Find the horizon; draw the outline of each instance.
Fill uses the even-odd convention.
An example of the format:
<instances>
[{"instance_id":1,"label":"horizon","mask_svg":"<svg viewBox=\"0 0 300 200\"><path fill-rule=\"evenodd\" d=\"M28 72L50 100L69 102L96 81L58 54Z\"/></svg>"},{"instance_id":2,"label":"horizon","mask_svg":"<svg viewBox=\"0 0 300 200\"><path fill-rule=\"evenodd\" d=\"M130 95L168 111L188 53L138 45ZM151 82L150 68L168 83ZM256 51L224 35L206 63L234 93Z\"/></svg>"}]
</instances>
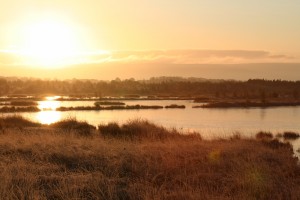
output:
<instances>
[{"instance_id":1,"label":"horizon","mask_svg":"<svg viewBox=\"0 0 300 200\"><path fill-rule=\"evenodd\" d=\"M114 80L115 78L126 79L133 78L137 80L149 79L152 77L181 77L186 78L191 77L209 79L213 79L232 80L243 81L251 79L282 80L299 81L300 67L300 63L256 63L234 64L142 64L126 64L114 65L110 63L100 65L96 64L92 64L78 65L60 68L54 68L50 69L46 68L39 68L29 67L24 70L22 66L14 66L6 67L0 66L1 74L4 77L18 77L29 78L52 79L64 80L69 79L84 79L107 80Z\"/></svg>"}]
</instances>

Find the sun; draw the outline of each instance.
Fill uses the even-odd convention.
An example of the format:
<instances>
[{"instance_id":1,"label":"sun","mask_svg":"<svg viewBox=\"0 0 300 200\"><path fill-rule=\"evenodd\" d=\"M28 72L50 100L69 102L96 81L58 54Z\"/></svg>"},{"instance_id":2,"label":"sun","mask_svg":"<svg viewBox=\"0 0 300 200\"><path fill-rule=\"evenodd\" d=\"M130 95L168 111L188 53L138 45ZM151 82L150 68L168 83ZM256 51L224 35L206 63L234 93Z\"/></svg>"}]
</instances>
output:
<instances>
[{"instance_id":1,"label":"sun","mask_svg":"<svg viewBox=\"0 0 300 200\"><path fill-rule=\"evenodd\" d=\"M80 40L78 36L78 32L72 24L56 18L46 18L44 19L36 20L29 23L24 27L23 38L22 53L25 54L28 59L28 62L33 65L46 66L51 67L68 64L72 61L80 49Z\"/></svg>"}]
</instances>

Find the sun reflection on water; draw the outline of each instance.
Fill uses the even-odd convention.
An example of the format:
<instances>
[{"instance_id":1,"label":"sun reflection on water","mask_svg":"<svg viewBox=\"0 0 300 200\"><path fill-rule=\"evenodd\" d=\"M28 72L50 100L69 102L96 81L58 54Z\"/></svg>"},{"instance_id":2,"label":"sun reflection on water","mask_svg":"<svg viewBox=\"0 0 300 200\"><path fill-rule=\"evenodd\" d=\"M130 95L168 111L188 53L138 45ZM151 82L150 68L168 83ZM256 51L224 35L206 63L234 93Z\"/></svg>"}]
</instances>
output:
<instances>
[{"instance_id":1,"label":"sun reflection on water","mask_svg":"<svg viewBox=\"0 0 300 200\"><path fill-rule=\"evenodd\" d=\"M60 102L56 101L41 101L43 102L39 102L38 108L43 111L54 111L60 106Z\"/></svg>"},{"instance_id":2,"label":"sun reflection on water","mask_svg":"<svg viewBox=\"0 0 300 200\"><path fill-rule=\"evenodd\" d=\"M61 96L50 96L46 97L46 100L51 101L59 99Z\"/></svg>"},{"instance_id":3,"label":"sun reflection on water","mask_svg":"<svg viewBox=\"0 0 300 200\"><path fill-rule=\"evenodd\" d=\"M37 114L37 119L40 123L44 124L48 124L48 125L52 123L54 123L60 120L61 120L61 113L57 111L42 111Z\"/></svg>"},{"instance_id":4,"label":"sun reflection on water","mask_svg":"<svg viewBox=\"0 0 300 200\"><path fill-rule=\"evenodd\" d=\"M45 98L47 100L43 101L40 101L38 107L38 108L42 111L38 113L36 118L37 118L38 121L43 124L50 124L58 121L61 120L61 113L55 110L59 107L60 107L60 103L59 101L55 101L61 96L50 96Z\"/></svg>"},{"instance_id":5,"label":"sun reflection on water","mask_svg":"<svg viewBox=\"0 0 300 200\"><path fill-rule=\"evenodd\" d=\"M43 111L55 111L59 106L60 108L60 102L55 100L59 98L59 96L49 96L51 97L46 97L46 101L43 101L39 102L38 108Z\"/></svg>"}]
</instances>

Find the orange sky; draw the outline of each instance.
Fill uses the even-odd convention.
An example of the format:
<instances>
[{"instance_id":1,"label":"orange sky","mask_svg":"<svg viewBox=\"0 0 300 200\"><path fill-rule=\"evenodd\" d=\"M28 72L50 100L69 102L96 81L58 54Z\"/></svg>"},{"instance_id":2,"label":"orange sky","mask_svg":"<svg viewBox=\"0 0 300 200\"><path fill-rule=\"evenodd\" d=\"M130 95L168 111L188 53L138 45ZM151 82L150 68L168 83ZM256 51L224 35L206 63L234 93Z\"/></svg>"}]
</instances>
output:
<instances>
[{"instance_id":1,"label":"orange sky","mask_svg":"<svg viewBox=\"0 0 300 200\"><path fill-rule=\"evenodd\" d=\"M121 1L111 0L29 0L25 1L13 0L5 0L1 2L0 15L0 67L9 73L2 75L14 75L19 76L23 74L19 69L57 69L78 65L82 66L99 64L97 71L101 72L101 65L109 63L112 68L130 64L144 66L164 66L165 75L172 75L172 69L165 67L174 65L217 64L275 63L300 63L300 23L295 19L300 19L300 1L294 1L274 0L270 1L222 0L191 0L187 1L175 0L125 0ZM37 72L31 72L35 76L39 76ZM134 72L134 77L140 74ZM74 78L79 73L74 73ZM292 75L294 72L286 72Z\"/></svg>"}]
</instances>

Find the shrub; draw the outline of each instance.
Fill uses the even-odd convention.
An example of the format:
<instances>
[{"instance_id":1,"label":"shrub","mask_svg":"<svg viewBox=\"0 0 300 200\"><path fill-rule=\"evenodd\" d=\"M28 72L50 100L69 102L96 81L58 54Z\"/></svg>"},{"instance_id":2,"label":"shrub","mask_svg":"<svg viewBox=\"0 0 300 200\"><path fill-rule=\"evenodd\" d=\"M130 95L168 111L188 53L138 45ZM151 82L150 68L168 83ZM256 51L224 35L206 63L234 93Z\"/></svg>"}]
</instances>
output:
<instances>
[{"instance_id":1,"label":"shrub","mask_svg":"<svg viewBox=\"0 0 300 200\"><path fill-rule=\"evenodd\" d=\"M107 136L109 135L115 137L119 137L122 133L121 127L120 127L118 123L114 122L111 122L106 125L102 124L104 125L100 124L98 127L98 129L103 136Z\"/></svg>"},{"instance_id":2,"label":"shrub","mask_svg":"<svg viewBox=\"0 0 300 200\"><path fill-rule=\"evenodd\" d=\"M290 143L285 143L281 142L277 139L272 139L274 140L263 140L263 144L267 146L272 149L276 149L285 148L289 149L292 153L293 151L292 147Z\"/></svg>"},{"instance_id":3,"label":"shrub","mask_svg":"<svg viewBox=\"0 0 300 200\"><path fill-rule=\"evenodd\" d=\"M162 109L163 107L164 106L152 105L147 106L149 105L142 105L136 104L138 105L134 105L128 106L128 105L124 108L129 110L134 109Z\"/></svg>"},{"instance_id":4,"label":"shrub","mask_svg":"<svg viewBox=\"0 0 300 200\"><path fill-rule=\"evenodd\" d=\"M131 120L126 123L122 125L120 125L117 123L110 123L106 125L102 124L101 123L98 127L99 132L105 137L110 136L119 138L132 139L136 139L140 140L145 139L160 139L158 140L165 139L175 137L181 137L184 135L181 135L178 131L174 130L168 130L164 127L158 126L146 120L143 120L137 119L135 120ZM200 134L199 137L200 139Z\"/></svg>"},{"instance_id":5,"label":"shrub","mask_svg":"<svg viewBox=\"0 0 300 200\"><path fill-rule=\"evenodd\" d=\"M261 131L256 134L256 139L272 139L273 138L273 134L269 132L265 132Z\"/></svg>"},{"instance_id":6,"label":"shrub","mask_svg":"<svg viewBox=\"0 0 300 200\"><path fill-rule=\"evenodd\" d=\"M283 138L286 139L296 139L300 137L300 135L298 133L287 131L289 132L284 132L283 134Z\"/></svg>"},{"instance_id":7,"label":"shrub","mask_svg":"<svg viewBox=\"0 0 300 200\"><path fill-rule=\"evenodd\" d=\"M72 131L80 135L84 136L88 136L92 135L94 129L95 131L96 127L91 125L84 121L79 121L75 118L68 118L61 121L54 123L48 126L50 126L50 127L62 129L67 131L70 132Z\"/></svg>"},{"instance_id":8,"label":"shrub","mask_svg":"<svg viewBox=\"0 0 300 200\"><path fill-rule=\"evenodd\" d=\"M0 124L2 128L12 128L17 127L15 128L26 127L37 127L42 125L39 123L33 122L21 116L17 115L12 115L14 116L9 116L0 118Z\"/></svg>"}]
</instances>

